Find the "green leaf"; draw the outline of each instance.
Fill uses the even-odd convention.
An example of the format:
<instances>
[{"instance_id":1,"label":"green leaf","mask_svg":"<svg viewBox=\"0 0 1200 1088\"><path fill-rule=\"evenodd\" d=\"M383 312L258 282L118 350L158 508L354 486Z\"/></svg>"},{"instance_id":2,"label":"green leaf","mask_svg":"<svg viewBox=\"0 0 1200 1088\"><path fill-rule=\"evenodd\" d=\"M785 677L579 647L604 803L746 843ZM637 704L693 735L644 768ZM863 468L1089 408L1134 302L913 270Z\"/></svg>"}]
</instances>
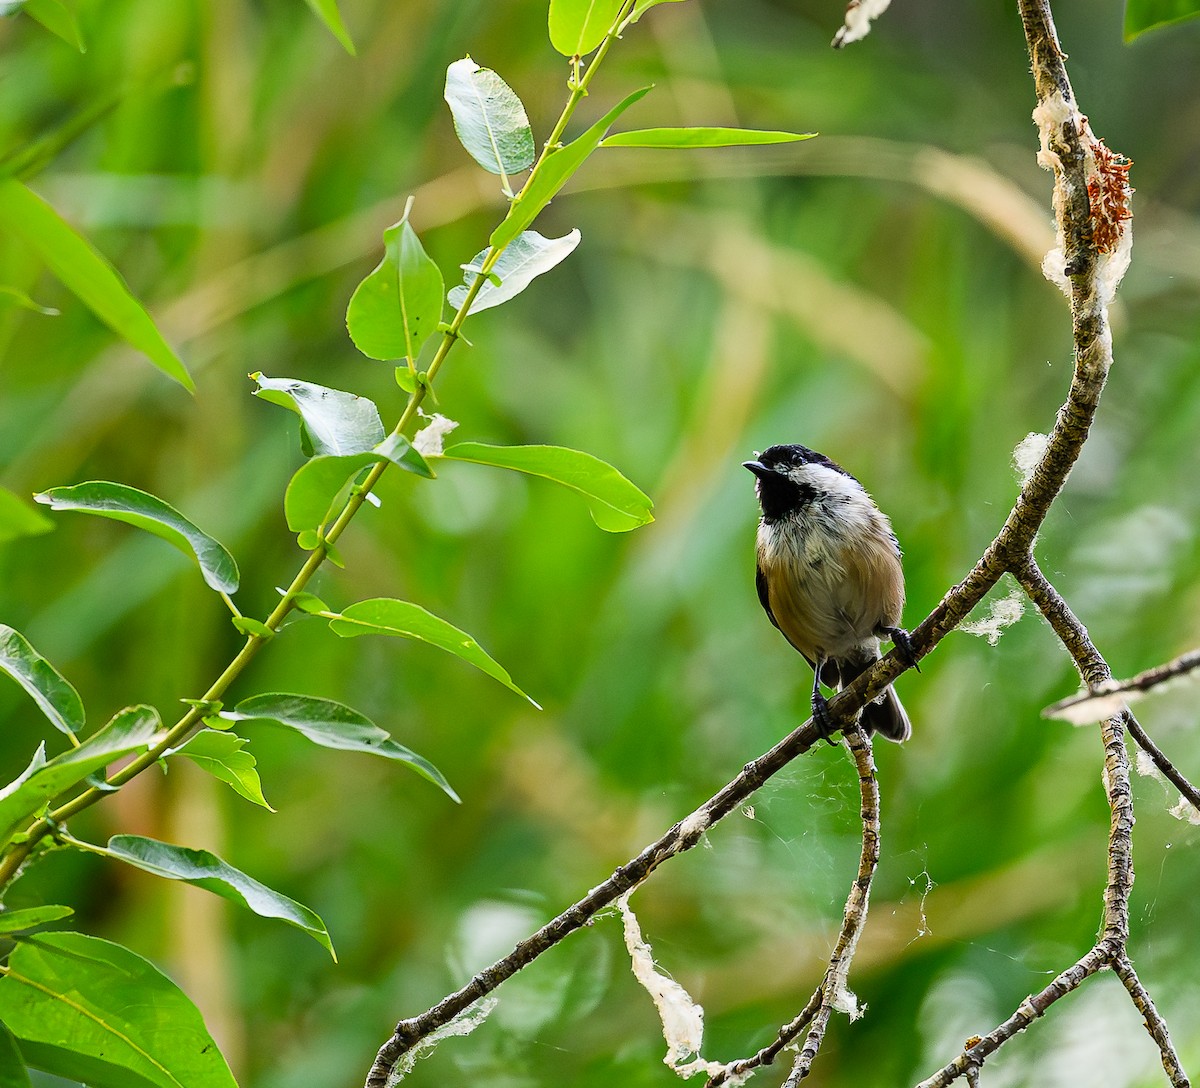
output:
<instances>
[{"instance_id":1,"label":"green leaf","mask_svg":"<svg viewBox=\"0 0 1200 1088\"><path fill-rule=\"evenodd\" d=\"M548 26L551 43L558 52L569 58L588 55L600 45L624 5L624 0L550 0Z\"/></svg>"},{"instance_id":2,"label":"green leaf","mask_svg":"<svg viewBox=\"0 0 1200 1088\"><path fill-rule=\"evenodd\" d=\"M593 519L600 528L610 532L625 532L653 521L651 500L611 465L587 453L563 447L535 445L523 446L497 446L478 443L459 443L445 450L443 456L448 459L495 466L544 477L574 490L583 496Z\"/></svg>"},{"instance_id":3,"label":"green leaf","mask_svg":"<svg viewBox=\"0 0 1200 1088\"><path fill-rule=\"evenodd\" d=\"M427 478L434 478L434 473L425 460L405 438L391 435L371 451L348 456L320 456L311 458L294 474L285 492L285 516L290 529L297 533L320 528L342 508L347 489L353 479L367 466L384 461L390 461L406 471Z\"/></svg>"},{"instance_id":4,"label":"green leaf","mask_svg":"<svg viewBox=\"0 0 1200 1088\"><path fill-rule=\"evenodd\" d=\"M380 461L379 457L369 452L345 456L318 456L312 458L300 467L290 480L285 493L285 516L290 530L295 533L321 529L341 511L350 485L363 469ZM302 542L307 551L319 546L318 541L309 548Z\"/></svg>"},{"instance_id":5,"label":"green leaf","mask_svg":"<svg viewBox=\"0 0 1200 1088\"><path fill-rule=\"evenodd\" d=\"M414 364L424 342L436 332L442 317L444 282L440 269L426 253L419 238L409 223L411 198L402 220L384 232L385 255L378 267L359 284L350 301L346 316L348 331L357 348L366 356L379 360L412 359Z\"/></svg>"},{"instance_id":6,"label":"green leaf","mask_svg":"<svg viewBox=\"0 0 1200 1088\"><path fill-rule=\"evenodd\" d=\"M38 303L26 293L10 286L0 286L0 305L5 303L35 312L45 316L59 316L62 312L55 308L44 306Z\"/></svg>"},{"instance_id":7,"label":"green leaf","mask_svg":"<svg viewBox=\"0 0 1200 1088\"><path fill-rule=\"evenodd\" d=\"M0 16L13 14L17 11L23 11L45 27L81 52L86 52L75 14L60 0L8 0L0 5Z\"/></svg>"},{"instance_id":8,"label":"green leaf","mask_svg":"<svg viewBox=\"0 0 1200 1088\"><path fill-rule=\"evenodd\" d=\"M464 148L486 171L506 177L531 167L535 157L535 143L526 112L519 98L497 73L477 64L468 56L448 66L444 94L452 114L455 130Z\"/></svg>"},{"instance_id":9,"label":"green leaf","mask_svg":"<svg viewBox=\"0 0 1200 1088\"><path fill-rule=\"evenodd\" d=\"M279 693L266 693L243 700L231 711L224 712L222 716L231 721L267 722L297 731L315 744L330 749L368 753L407 764L420 775L436 785L457 803L461 800L442 774L432 763L393 740L388 733L365 716L349 707L335 701L309 696Z\"/></svg>"},{"instance_id":10,"label":"green leaf","mask_svg":"<svg viewBox=\"0 0 1200 1088\"><path fill-rule=\"evenodd\" d=\"M276 811L264 798L254 756L244 749L248 741L244 738L228 732L205 729L198 732L182 746L168 751L165 755L183 755L219 780L227 784L242 797L270 811Z\"/></svg>"},{"instance_id":11,"label":"green leaf","mask_svg":"<svg viewBox=\"0 0 1200 1088\"><path fill-rule=\"evenodd\" d=\"M779 144L805 140L815 137L816 133L797 134L791 132L712 127L694 127L690 128L659 128L621 132L608 136L602 140L600 146L611 147L672 148L681 149Z\"/></svg>"},{"instance_id":12,"label":"green leaf","mask_svg":"<svg viewBox=\"0 0 1200 1088\"><path fill-rule=\"evenodd\" d=\"M346 52L352 56L356 56L356 49L342 18L338 5L337 0L306 0L309 7L327 27L342 45Z\"/></svg>"},{"instance_id":13,"label":"green leaf","mask_svg":"<svg viewBox=\"0 0 1200 1088\"><path fill-rule=\"evenodd\" d=\"M1196 17L1200 12L1200 0L1126 0L1124 35L1126 42L1132 41L1141 34L1151 29Z\"/></svg>"},{"instance_id":14,"label":"green leaf","mask_svg":"<svg viewBox=\"0 0 1200 1088\"><path fill-rule=\"evenodd\" d=\"M64 733L72 736L84 727L85 713L81 698L76 690L47 660L37 653L25 637L7 625L0 625L0 670L8 674L21 685L55 727Z\"/></svg>"},{"instance_id":15,"label":"green leaf","mask_svg":"<svg viewBox=\"0 0 1200 1088\"><path fill-rule=\"evenodd\" d=\"M82 53L87 52L75 14L60 0L26 0L23 10L43 26Z\"/></svg>"},{"instance_id":16,"label":"green leaf","mask_svg":"<svg viewBox=\"0 0 1200 1088\"><path fill-rule=\"evenodd\" d=\"M649 9L660 4L670 2L680 2L680 0L637 0L628 21L631 24L636 23L645 13Z\"/></svg>"},{"instance_id":17,"label":"green leaf","mask_svg":"<svg viewBox=\"0 0 1200 1088\"><path fill-rule=\"evenodd\" d=\"M247 616L233 616L232 623L239 632L248 636L254 636L264 639L273 638L277 632L261 621Z\"/></svg>"},{"instance_id":18,"label":"green leaf","mask_svg":"<svg viewBox=\"0 0 1200 1088\"><path fill-rule=\"evenodd\" d=\"M371 634L382 634L424 641L460 657L495 679L540 709L539 705L514 684L508 672L486 653L472 637L416 604L389 598L377 598L360 602L344 609L338 617L330 620L330 628L343 638Z\"/></svg>"},{"instance_id":19,"label":"green leaf","mask_svg":"<svg viewBox=\"0 0 1200 1088\"><path fill-rule=\"evenodd\" d=\"M50 531L53 527L52 521L21 498L4 488L0 488L0 544L22 536L37 535Z\"/></svg>"},{"instance_id":20,"label":"green leaf","mask_svg":"<svg viewBox=\"0 0 1200 1088\"><path fill-rule=\"evenodd\" d=\"M147 750L161 724L157 713L152 707L136 706L122 710L100 730L81 745L47 761L44 752L44 745L40 746L26 770L0 792L0 843L7 842L22 823L42 810L54 798L121 757Z\"/></svg>"},{"instance_id":21,"label":"green leaf","mask_svg":"<svg viewBox=\"0 0 1200 1088\"><path fill-rule=\"evenodd\" d=\"M307 932L337 960L327 929L318 915L305 906L255 880L208 851L183 847L136 835L117 835L110 839L104 853L140 869L168 879L178 880L204 889L241 906L263 917L278 919Z\"/></svg>"},{"instance_id":22,"label":"green leaf","mask_svg":"<svg viewBox=\"0 0 1200 1088\"><path fill-rule=\"evenodd\" d=\"M0 228L16 236L37 252L58 279L100 319L163 371L190 391L194 391L194 384L184 365L169 346L144 308L133 296L119 274L94 246L62 219L53 207L15 178L0 178Z\"/></svg>"},{"instance_id":23,"label":"green leaf","mask_svg":"<svg viewBox=\"0 0 1200 1088\"><path fill-rule=\"evenodd\" d=\"M96 1088L238 1088L198 1010L176 985L146 960L120 945L79 933L53 932L24 938L12 953L6 974L0 980L0 1018L17 1039L22 1058L33 1067Z\"/></svg>"},{"instance_id":24,"label":"green leaf","mask_svg":"<svg viewBox=\"0 0 1200 1088\"><path fill-rule=\"evenodd\" d=\"M598 146L618 117L648 93L651 87L646 87L632 93L610 110L597 122L572 142L549 153L541 163L511 205L506 217L493 232L489 240L491 246L496 249L505 246L525 230Z\"/></svg>"},{"instance_id":25,"label":"green leaf","mask_svg":"<svg viewBox=\"0 0 1200 1088\"><path fill-rule=\"evenodd\" d=\"M304 435L312 452L319 455L343 455L364 452L376 446L386 435L377 407L370 399L346 392L290 378L271 378L259 372L249 375L259 386L253 393L261 399L290 409L300 416Z\"/></svg>"},{"instance_id":26,"label":"green leaf","mask_svg":"<svg viewBox=\"0 0 1200 1088\"><path fill-rule=\"evenodd\" d=\"M33 1088L24 1061L18 1049L14 1038L4 1025L0 1022L0 1088Z\"/></svg>"},{"instance_id":27,"label":"green leaf","mask_svg":"<svg viewBox=\"0 0 1200 1088\"><path fill-rule=\"evenodd\" d=\"M500 305L523 291L533 279L561 263L578 245L581 238L580 231L576 229L559 239L548 239L534 231L525 231L509 244L495 264L489 277L472 300L468 313L472 314ZM483 250L468 264L463 266L465 285L456 286L449 293L449 303L457 309L466 301L469 286L474 283L490 250Z\"/></svg>"},{"instance_id":28,"label":"green leaf","mask_svg":"<svg viewBox=\"0 0 1200 1088\"><path fill-rule=\"evenodd\" d=\"M436 475L423 456L408 439L392 432L374 448L374 452L390 461L404 470L427 479L434 479Z\"/></svg>"},{"instance_id":29,"label":"green leaf","mask_svg":"<svg viewBox=\"0 0 1200 1088\"><path fill-rule=\"evenodd\" d=\"M35 500L56 510L80 511L128 523L160 537L197 562L206 583L216 591L231 594L238 589L239 574L236 562L227 550L163 500L130 486L104 481L94 481L71 486L54 488L35 496Z\"/></svg>"},{"instance_id":30,"label":"green leaf","mask_svg":"<svg viewBox=\"0 0 1200 1088\"><path fill-rule=\"evenodd\" d=\"M307 614L318 614L322 612L329 611L328 606L322 599L309 592L299 592L293 598L293 602L296 609Z\"/></svg>"},{"instance_id":31,"label":"green leaf","mask_svg":"<svg viewBox=\"0 0 1200 1088\"><path fill-rule=\"evenodd\" d=\"M0 933L9 934L31 929L40 925L70 917L74 914L73 908L62 905L45 905L31 908L0 912ZM3 1082L0 1078L0 1088L3 1088Z\"/></svg>"}]
</instances>

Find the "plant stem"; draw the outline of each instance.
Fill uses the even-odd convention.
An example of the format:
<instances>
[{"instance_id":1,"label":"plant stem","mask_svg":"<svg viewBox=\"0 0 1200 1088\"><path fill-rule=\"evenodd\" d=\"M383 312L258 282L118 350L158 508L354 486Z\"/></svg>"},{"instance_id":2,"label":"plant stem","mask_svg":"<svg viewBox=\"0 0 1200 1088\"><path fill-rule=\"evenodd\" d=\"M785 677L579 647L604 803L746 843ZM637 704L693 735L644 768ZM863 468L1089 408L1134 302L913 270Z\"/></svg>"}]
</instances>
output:
<instances>
[{"instance_id":1,"label":"plant stem","mask_svg":"<svg viewBox=\"0 0 1200 1088\"><path fill-rule=\"evenodd\" d=\"M20 842L10 843L0 860L0 895L15 878L37 844L59 824L95 804L115 787L120 787L157 762L170 749L179 745L196 729L214 704L219 704L229 688L268 640L267 636L249 634L242 648L202 696L149 750L106 779L105 788L91 787L28 826ZM342 510L284 592L282 598L264 622L272 632L278 631L294 604L328 556L329 548L344 532L391 463L385 459L373 465L360 485L351 494ZM465 297L448 325L424 378L413 391L391 434L401 436L412 426L436 376L457 340L470 309L506 247L490 248ZM592 61L580 78L576 64L570 95L522 189L528 187L551 152L555 150L580 100L585 96L592 77L613 44L618 40L623 21L632 9L634 0L626 0ZM235 616L240 615L229 596L221 594ZM406 220L412 203L405 208Z\"/></svg>"}]
</instances>

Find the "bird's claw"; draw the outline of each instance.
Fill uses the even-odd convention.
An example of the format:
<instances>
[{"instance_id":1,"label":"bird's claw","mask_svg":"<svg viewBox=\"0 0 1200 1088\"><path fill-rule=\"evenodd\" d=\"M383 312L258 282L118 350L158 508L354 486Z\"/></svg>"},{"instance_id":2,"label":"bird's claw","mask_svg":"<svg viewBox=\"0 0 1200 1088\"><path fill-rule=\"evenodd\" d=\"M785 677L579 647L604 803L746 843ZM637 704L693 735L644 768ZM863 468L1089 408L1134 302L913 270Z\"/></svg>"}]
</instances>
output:
<instances>
[{"instance_id":1,"label":"bird's claw","mask_svg":"<svg viewBox=\"0 0 1200 1088\"><path fill-rule=\"evenodd\" d=\"M897 655L903 664L921 672L912 638L909 632L902 628L889 628L884 632L893 643Z\"/></svg>"},{"instance_id":2,"label":"bird's claw","mask_svg":"<svg viewBox=\"0 0 1200 1088\"><path fill-rule=\"evenodd\" d=\"M814 692L811 705L813 724L819 736L832 746L836 746L837 742L832 739L832 734L840 728L834 720L830 710L829 703L825 696L819 692Z\"/></svg>"}]
</instances>

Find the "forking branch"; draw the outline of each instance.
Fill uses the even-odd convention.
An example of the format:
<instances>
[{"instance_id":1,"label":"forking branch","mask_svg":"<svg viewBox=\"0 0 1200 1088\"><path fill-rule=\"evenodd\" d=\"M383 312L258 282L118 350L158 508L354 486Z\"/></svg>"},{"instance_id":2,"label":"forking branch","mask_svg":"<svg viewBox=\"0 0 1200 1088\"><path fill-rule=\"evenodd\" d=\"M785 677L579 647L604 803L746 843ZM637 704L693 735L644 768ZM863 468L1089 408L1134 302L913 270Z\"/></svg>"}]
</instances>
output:
<instances>
[{"instance_id":1,"label":"forking branch","mask_svg":"<svg viewBox=\"0 0 1200 1088\"><path fill-rule=\"evenodd\" d=\"M1093 688L1112 679L1110 667L1066 602L1036 566L1032 545L1088 438L1113 358L1107 309L1130 257L1127 163L1093 135L1075 100L1048 0L1018 0L1038 99L1034 115L1042 136L1038 162L1054 173L1054 209L1058 240L1044 267L1069 298L1074 344L1074 365L1070 387L1040 456L997 535L970 571L912 632L912 649L919 660L962 623L1005 573L1010 573L1048 621L1087 685ZM1126 732L1150 752L1149 739L1127 709L1101 723L1105 790L1111 815L1102 931L1096 944L988 1034L972 1038L957 1057L919 1086L937 1088L964 1076L973 1082L986 1058L1044 1014L1049 1007L1105 967L1115 970L1158 1048L1170 1083L1177 1088L1189 1085L1163 1019L1135 973L1128 951L1129 901L1133 880L1132 847L1133 806ZM695 846L709 829L737 808L766 781L817 741L817 730L807 721L744 769L721 790L585 896L466 984L420 1015L400 1021L377 1055L366 1088L385 1088L402 1056L594 917L671 858ZM849 970L857 932L865 921L872 849L877 849L878 821L868 816L866 767L871 754L853 723L859 710L909 667L893 651L830 702L830 712L855 756L864 788L864 839L862 860L824 981L794 1020L780 1030L776 1042L711 1078L710 1086L727 1083L772 1060L807 1028L808 1033L786 1084L792 1086L808 1075ZM1178 788L1195 794L1195 787L1176 770Z\"/></svg>"}]
</instances>

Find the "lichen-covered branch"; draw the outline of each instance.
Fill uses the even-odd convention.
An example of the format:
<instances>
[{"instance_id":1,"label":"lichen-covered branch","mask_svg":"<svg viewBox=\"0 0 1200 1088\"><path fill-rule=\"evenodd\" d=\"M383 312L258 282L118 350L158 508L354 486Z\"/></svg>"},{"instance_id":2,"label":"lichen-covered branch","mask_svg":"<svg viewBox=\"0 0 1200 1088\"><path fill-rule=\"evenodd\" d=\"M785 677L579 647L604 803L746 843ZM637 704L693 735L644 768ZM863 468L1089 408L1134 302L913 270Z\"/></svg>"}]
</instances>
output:
<instances>
[{"instance_id":1,"label":"lichen-covered branch","mask_svg":"<svg viewBox=\"0 0 1200 1088\"><path fill-rule=\"evenodd\" d=\"M1174 1049L1166 1023L1157 1010L1149 994L1142 985L1130 960L1125 955L1118 955L1112 964L1112 968L1124 985L1138 1011L1142 1013L1146 1029L1159 1048L1163 1066L1173 1088L1190 1088L1190 1081L1183 1069L1178 1056Z\"/></svg>"},{"instance_id":2,"label":"lichen-covered branch","mask_svg":"<svg viewBox=\"0 0 1200 1088\"><path fill-rule=\"evenodd\" d=\"M1083 625L1033 561L1033 543L1087 440L1113 359L1107 309L1128 262L1131 242L1127 162L1097 139L1077 106L1047 0L1018 0L1038 98L1034 116L1040 132L1039 162L1053 173L1057 242L1043 269L1069 298L1074 344L1074 366L1070 388L1045 444L1000 531L969 572L912 632L912 648L917 661L964 621L1006 572L1011 572L1054 629L1089 687L1111 680L1111 671ZM1155 758L1143 732L1126 709L1103 722L1104 783L1111 814L1102 934L1095 946L986 1036L973 1039L957 1058L920 1086L943 1086L964 1075L973 1084L985 1059L1097 971L1110 966L1118 973L1163 1055L1163 1063L1175 1088L1188 1085L1166 1029L1128 960L1129 902L1133 879L1132 850L1133 807L1125 729ZM402 1055L587 922L671 858L697 845L704 833L751 796L765 781L817 742L817 732L807 722L762 756L748 764L727 786L578 901L460 989L420 1015L401 1021L377 1055L366 1088L386 1088L392 1070ZM792 1086L809 1073L832 1009L846 1006L845 976L865 919L871 871L878 856L877 791L873 818L867 789L876 790L869 747L853 724L859 710L913 663L892 652L830 701L830 717L842 728L861 770L864 827L862 860L826 976L801 1013L760 1053L729 1065L708 1082L713 1088L770 1062L807 1028L806 1039L787 1082Z\"/></svg>"},{"instance_id":3,"label":"lichen-covered branch","mask_svg":"<svg viewBox=\"0 0 1200 1088\"><path fill-rule=\"evenodd\" d=\"M366 1082L366 1088L386 1088L391 1070L399 1059L414 1045L497 988L504 981L592 919L599 912L641 882L667 860L695 846L707 830L751 796L765 781L820 739L815 728L807 721L765 754L747 765L728 785L592 890L587 895L516 946L512 952L475 976L466 985L420 1015L398 1023L391 1037L381 1046Z\"/></svg>"},{"instance_id":4,"label":"lichen-covered branch","mask_svg":"<svg viewBox=\"0 0 1200 1088\"><path fill-rule=\"evenodd\" d=\"M824 1038L830 1014L834 1010L846 1013L852 1021L862 1015L858 1000L848 987L848 974L858 942L867 920L871 881L879 859L880 841L879 792L870 741L859 727L851 727L844 735L859 774L861 803L862 845L858 875L852 886L843 915L843 924L821 987L821 1002L810 1025L803 1045L785 1082L785 1088L793 1088L809 1074Z\"/></svg>"},{"instance_id":5,"label":"lichen-covered branch","mask_svg":"<svg viewBox=\"0 0 1200 1088\"><path fill-rule=\"evenodd\" d=\"M857 725L845 730L844 737L858 773L861 799L862 840L859 867L844 909L842 924L822 982L799 1014L780 1029L777 1038L753 1056L732 1062L709 1079L705 1088L716 1088L731 1081L738 1084L750 1071L769 1064L807 1028L808 1032L785 1085L793 1085L808 1074L822 1043L831 1011L845 1012L852 1020L862 1015L857 999L848 986L849 971L858 942L866 922L871 882L880 856L880 827L879 788L870 740Z\"/></svg>"},{"instance_id":6,"label":"lichen-covered branch","mask_svg":"<svg viewBox=\"0 0 1200 1088\"><path fill-rule=\"evenodd\" d=\"M1043 1015L1051 1005L1074 990L1086 979L1111 962L1115 954L1115 949L1101 943L1093 947L1085 956L1059 975L1038 994L1027 997L1009 1018L985 1036L974 1039L962 1053L938 1072L918 1084L915 1088L944 1088L960 1077L979 1070L985 1059Z\"/></svg>"}]
</instances>

